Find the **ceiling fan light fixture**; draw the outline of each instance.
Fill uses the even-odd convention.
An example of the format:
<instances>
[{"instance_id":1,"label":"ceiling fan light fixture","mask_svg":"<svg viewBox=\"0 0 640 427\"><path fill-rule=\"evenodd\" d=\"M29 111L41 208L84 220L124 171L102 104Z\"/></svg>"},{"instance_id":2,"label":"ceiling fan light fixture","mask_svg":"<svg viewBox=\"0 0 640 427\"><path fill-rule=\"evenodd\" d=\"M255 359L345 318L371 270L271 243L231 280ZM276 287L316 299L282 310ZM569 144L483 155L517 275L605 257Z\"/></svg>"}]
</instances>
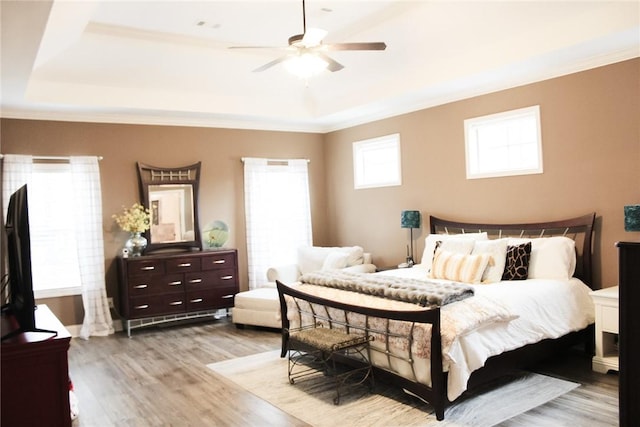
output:
<instances>
[{"instance_id":1,"label":"ceiling fan light fixture","mask_svg":"<svg viewBox=\"0 0 640 427\"><path fill-rule=\"evenodd\" d=\"M306 52L292 56L284 61L283 65L289 73L301 79L307 79L317 75L326 69L329 64L326 60L315 54L307 52Z\"/></svg>"}]
</instances>

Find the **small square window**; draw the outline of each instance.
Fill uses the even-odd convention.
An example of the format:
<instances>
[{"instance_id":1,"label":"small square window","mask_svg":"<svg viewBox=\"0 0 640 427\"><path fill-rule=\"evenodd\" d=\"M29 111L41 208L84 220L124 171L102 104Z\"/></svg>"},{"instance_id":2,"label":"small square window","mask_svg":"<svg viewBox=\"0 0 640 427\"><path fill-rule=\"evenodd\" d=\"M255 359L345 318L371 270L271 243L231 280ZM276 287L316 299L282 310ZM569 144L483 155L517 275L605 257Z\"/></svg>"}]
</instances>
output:
<instances>
[{"instance_id":1,"label":"small square window","mask_svg":"<svg viewBox=\"0 0 640 427\"><path fill-rule=\"evenodd\" d=\"M521 109L470 119L464 121L465 131L466 166L467 179L543 173L542 154L539 105Z\"/></svg>"},{"instance_id":2,"label":"small square window","mask_svg":"<svg viewBox=\"0 0 640 427\"><path fill-rule=\"evenodd\" d=\"M393 134L372 139L364 140L353 143L354 181L354 188L358 189L401 185L400 134Z\"/></svg>"}]
</instances>

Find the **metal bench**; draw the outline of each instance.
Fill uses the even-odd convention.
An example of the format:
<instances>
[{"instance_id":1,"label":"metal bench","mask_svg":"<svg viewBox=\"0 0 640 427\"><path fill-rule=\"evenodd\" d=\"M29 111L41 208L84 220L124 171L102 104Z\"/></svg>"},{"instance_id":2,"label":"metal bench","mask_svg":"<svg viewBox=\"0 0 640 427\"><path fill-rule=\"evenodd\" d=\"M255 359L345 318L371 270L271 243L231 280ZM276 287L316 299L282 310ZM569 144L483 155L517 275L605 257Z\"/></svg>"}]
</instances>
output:
<instances>
[{"instance_id":1,"label":"metal bench","mask_svg":"<svg viewBox=\"0 0 640 427\"><path fill-rule=\"evenodd\" d=\"M342 389L346 386L363 385L368 379L370 390L373 386L373 378L371 366L367 355L369 342L373 338L368 335L348 333L340 330L321 327L307 327L289 331L288 379L290 383L294 384L296 380L315 375L321 372L334 378L336 394L333 400L334 404L339 405ZM345 362L338 365L335 359L340 359Z\"/></svg>"}]
</instances>

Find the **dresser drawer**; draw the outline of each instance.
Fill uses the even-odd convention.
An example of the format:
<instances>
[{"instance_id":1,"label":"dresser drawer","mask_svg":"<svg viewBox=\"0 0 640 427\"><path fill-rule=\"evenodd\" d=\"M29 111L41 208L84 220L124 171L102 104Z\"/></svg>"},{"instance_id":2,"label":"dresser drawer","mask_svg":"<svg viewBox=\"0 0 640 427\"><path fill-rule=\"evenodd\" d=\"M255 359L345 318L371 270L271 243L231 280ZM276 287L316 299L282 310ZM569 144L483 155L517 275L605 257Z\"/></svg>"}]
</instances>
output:
<instances>
[{"instance_id":1,"label":"dresser drawer","mask_svg":"<svg viewBox=\"0 0 640 427\"><path fill-rule=\"evenodd\" d=\"M211 288L223 286L235 286L237 283L236 270L232 268L226 268L228 269L223 269L199 272L200 273L190 273L185 275L185 279L187 290L196 289Z\"/></svg>"},{"instance_id":2,"label":"dresser drawer","mask_svg":"<svg viewBox=\"0 0 640 427\"><path fill-rule=\"evenodd\" d=\"M149 296L132 298L128 301L129 307L129 314L128 318L141 318L155 315L160 313L162 309L162 296L158 295L154 296Z\"/></svg>"},{"instance_id":3,"label":"dresser drawer","mask_svg":"<svg viewBox=\"0 0 640 427\"><path fill-rule=\"evenodd\" d=\"M201 266L202 270L206 270L223 269L230 268L235 269L236 265L236 252L222 252L220 253L216 253L202 257L202 264Z\"/></svg>"},{"instance_id":4,"label":"dresser drawer","mask_svg":"<svg viewBox=\"0 0 640 427\"><path fill-rule=\"evenodd\" d=\"M155 260L141 260L129 261L127 264L127 274L129 278L137 276L146 275L144 276L153 275L161 275L165 273L164 262L161 260Z\"/></svg>"},{"instance_id":5,"label":"dresser drawer","mask_svg":"<svg viewBox=\"0 0 640 427\"><path fill-rule=\"evenodd\" d=\"M238 291L235 287L224 288L201 290L187 292L187 311L198 310L204 310L216 308L227 308L233 306L234 296Z\"/></svg>"},{"instance_id":6,"label":"dresser drawer","mask_svg":"<svg viewBox=\"0 0 640 427\"><path fill-rule=\"evenodd\" d=\"M180 257L182 258L168 259L165 262L165 268L167 273L186 273L201 270L201 262L200 258L194 257Z\"/></svg>"},{"instance_id":7,"label":"dresser drawer","mask_svg":"<svg viewBox=\"0 0 640 427\"><path fill-rule=\"evenodd\" d=\"M170 275L162 275L136 276L129 279L128 288L129 296L132 297L160 294L169 292L170 293L183 292L184 288L183 275L179 274L174 274Z\"/></svg>"},{"instance_id":8,"label":"dresser drawer","mask_svg":"<svg viewBox=\"0 0 640 427\"><path fill-rule=\"evenodd\" d=\"M129 302L129 317L130 319L147 317L170 314L181 313L186 311L186 301L184 293L180 294L158 295L143 297L131 298Z\"/></svg>"},{"instance_id":9,"label":"dresser drawer","mask_svg":"<svg viewBox=\"0 0 640 427\"><path fill-rule=\"evenodd\" d=\"M619 318L618 313L618 308L610 306L601 306L601 311L602 331L607 332L614 333L618 333Z\"/></svg>"}]
</instances>

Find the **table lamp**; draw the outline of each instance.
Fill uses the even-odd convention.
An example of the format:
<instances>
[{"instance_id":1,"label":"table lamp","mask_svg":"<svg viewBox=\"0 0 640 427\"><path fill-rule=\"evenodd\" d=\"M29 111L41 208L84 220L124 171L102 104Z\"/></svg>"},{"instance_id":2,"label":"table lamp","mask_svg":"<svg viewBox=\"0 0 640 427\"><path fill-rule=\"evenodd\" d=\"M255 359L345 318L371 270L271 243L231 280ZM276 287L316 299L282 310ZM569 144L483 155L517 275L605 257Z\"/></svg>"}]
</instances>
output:
<instances>
[{"instance_id":1,"label":"table lamp","mask_svg":"<svg viewBox=\"0 0 640 427\"><path fill-rule=\"evenodd\" d=\"M409 246L407 246L407 253L406 262L408 265L410 267L414 265L413 250L413 237L412 232L414 228L420 228L421 220L420 211L414 210L403 210L401 213L401 228L410 228L410 252L409 250Z\"/></svg>"}]
</instances>

